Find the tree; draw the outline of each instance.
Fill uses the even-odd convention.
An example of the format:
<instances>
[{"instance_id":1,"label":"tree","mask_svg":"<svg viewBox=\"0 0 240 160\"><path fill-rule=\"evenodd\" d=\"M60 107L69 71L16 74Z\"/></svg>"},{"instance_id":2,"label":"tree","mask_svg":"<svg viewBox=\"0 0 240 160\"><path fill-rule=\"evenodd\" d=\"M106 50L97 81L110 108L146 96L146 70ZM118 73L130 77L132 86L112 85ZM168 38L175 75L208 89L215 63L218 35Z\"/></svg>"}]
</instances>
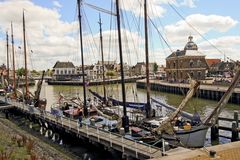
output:
<instances>
[{"instance_id":1,"label":"tree","mask_svg":"<svg viewBox=\"0 0 240 160\"><path fill-rule=\"evenodd\" d=\"M53 74L53 70L47 69L46 74L48 76L52 76Z\"/></svg>"},{"instance_id":2,"label":"tree","mask_svg":"<svg viewBox=\"0 0 240 160\"><path fill-rule=\"evenodd\" d=\"M38 71L34 70L33 71L32 69L31 74L34 78L34 76L39 76L40 74Z\"/></svg>"},{"instance_id":3,"label":"tree","mask_svg":"<svg viewBox=\"0 0 240 160\"><path fill-rule=\"evenodd\" d=\"M157 73L158 69L158 67L157 63L154 63L153 70L154 73Z\"/></svg>"},{"instance_id":4,"label":"tree","mask_svg":"<svg viewBox=\"0 0 240 160\"><path fill-rule=\"evenodd\" d=\"M17 76L21 77L21 76L25 75L25 68L22 67L22 68L17 69L16 74L17 72Z\"/></svg>"},{"instance_id":5,"label":"tree","mask_svg":"<svg viewBox=\"0 0 240 160\"><path fill-rule=\"evenodd\" d=\"M112 79L112 77L117 75L117 73L115 71L111 70L106 72L106 76L111 77Z\"/></svg>"}]
</instances>

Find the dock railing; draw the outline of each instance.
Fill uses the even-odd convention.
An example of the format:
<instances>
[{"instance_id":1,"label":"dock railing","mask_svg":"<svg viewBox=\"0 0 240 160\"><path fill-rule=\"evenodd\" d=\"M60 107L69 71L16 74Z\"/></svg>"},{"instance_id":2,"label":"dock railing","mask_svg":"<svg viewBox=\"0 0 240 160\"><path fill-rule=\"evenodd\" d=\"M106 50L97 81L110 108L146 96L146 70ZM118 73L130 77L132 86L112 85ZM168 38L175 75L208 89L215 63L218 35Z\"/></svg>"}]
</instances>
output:
<instances>
[{"instance_id":1,"label":"dock railing","mask_svg":"<svg viewBox=\"0 0 240 160\"><path fill-rule=\"evenodd\" d=\"M95 126L82 122L82 126L80 127L79 121L74 119L62 116L56 116L52 114L48 111L42 110L33 106L24 104L24 102L18 102L14 100L9 100L8 103L10 103L16 107L21 110L44 120L55 124L75 133L80 134L81 132L81 136L86 136L84 137L89 138L96 139L97 142L105 142L106 146L112 148L112 147L116 148L120 148L121 152L124 153L128 151L134 152L136 158L138 158L140 154L142 155L146 155L150 158L158 157L162 155L161 154L160 148L135 140L127 138L122 135L105 130L96 126Z\"/></svg>"},{"instance_id":2,"label":"dock railing","mask_svg":"<svg viewBox=\"0 0 240 160\"><path fill-rule=\"evenodd\" d=\"M228 138L226 139L231 139L232 142L240 140L239 138L240 128L239 124L240 122L239 115L239 111L234 111L233 118L219 117L218 118L216 125L212 126L211 131L211 140L218 140L219 137ZM231 132L231 137L225 135L221 135L219 134L219 130L221 130ZM224 125L224 127L222 124L220 125L219 121L226 122L232 122L231 127L229 126Z\"/></svg>"}]
</instances>

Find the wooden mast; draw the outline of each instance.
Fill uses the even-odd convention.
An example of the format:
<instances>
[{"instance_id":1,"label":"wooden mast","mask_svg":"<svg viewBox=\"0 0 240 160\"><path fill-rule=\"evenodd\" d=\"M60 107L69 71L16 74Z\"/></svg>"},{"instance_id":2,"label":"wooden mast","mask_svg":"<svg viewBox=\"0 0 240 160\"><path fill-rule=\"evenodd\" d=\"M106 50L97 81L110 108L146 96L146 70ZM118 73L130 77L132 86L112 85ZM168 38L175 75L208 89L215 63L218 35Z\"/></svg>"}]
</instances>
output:
<instances>
[{"instance_id":1,"label":"wooden mast","mask_svg":"<svg viewBox=\"0 0 240 160\"><path fill-rule=\"evenodd\" d=\"M11 31L12 45L12 54L13 68L13 82L14 96L15 98L17 96L16 91L16 84L15 69L15 55L14 51L15 53L14 47L14 43L13 30L13 26L11 21Z\"/></svg>"},{"instance_id":2,"label":"wooden mast","mask_svg":"<svg viewBox=\"0 0 240 160\"><path fill-rule=\"evenodd\" d=\"M23 11L23 36L24 50L25 67L25 97L26 99L29 95L28 82L28 76L27 61L27 57L26 44L26 40L25 25L25 20L24 9Z\"/></svg>"},{"instance_id":3,"label":"wooden mast","mask_svg":"<svg viewBox=\"0 0 240 160\"><path fill-rule=\"evenodd\" d=\"M126 103L125 86L124 78L123 61L122 50L121 33L121 28L120 17L119 0L116 0L116 4L117 20L118 34L119 50L120 62L121 78L122 93L123 105L123 112L122 123L122 127L124 127L126 133L127 132L129 131L129 120L127 114L126 107Z\"/></svg>"},{"instance_id":4,"label":"wooden mast","mask_svg":"<svg viewBox=\"0 0 240 160\"><path fill-rule=\"evenodd\" d=\"M147 99L146 114L147 118L150 118L151 116L151 112L150 97L150 89L149 74L149 59L148 44L148 31L147 16L147 0L144 0L144 20L145 36L145 48L146 64L146 83L147 95Z\"/></svg>"},{"instance_id":5,"label":"wooden mast","mask_svg":"<svg viewBox=\"0 0 240 160\"><path fill-rule=\"evenodd\" d=\"M103 41L102 32L102 28L101 15L99 15L99 19L100 33L100 45L101 51L102 65L102 70L103 74L102 72L103 80L103 85L104 99L104 103L106 103L106 95L105 80L105 73L104 62L103 47Z\"/></svg>"},{"instance_id":6,"label":"wooden mast","mask_svg":"<svg viewBox=\"0 0 240 160\"><path fill-rule=\"evenodd\" d=\"M81 4L82 0L77 0L78 6L78 12L79 28L80 43L81 49L80 48L81 56L82 68L83 80L83 88L84 104L84 114L85 116L87 115L87 111L86 96L86 86L85 79L84 64L83 48L82 30L81 14Z\"/></svg>"},{"instance_id":7,"label":"wooden mast","mask_svg":"<svg viewBox=\"0 0 240 160\"><path fill-rule=\"evenodd\" d=\"M7 80L9 84L9 38L7 30L6 32L6 40L7 54Z\"/></svg>"}]
</instances>

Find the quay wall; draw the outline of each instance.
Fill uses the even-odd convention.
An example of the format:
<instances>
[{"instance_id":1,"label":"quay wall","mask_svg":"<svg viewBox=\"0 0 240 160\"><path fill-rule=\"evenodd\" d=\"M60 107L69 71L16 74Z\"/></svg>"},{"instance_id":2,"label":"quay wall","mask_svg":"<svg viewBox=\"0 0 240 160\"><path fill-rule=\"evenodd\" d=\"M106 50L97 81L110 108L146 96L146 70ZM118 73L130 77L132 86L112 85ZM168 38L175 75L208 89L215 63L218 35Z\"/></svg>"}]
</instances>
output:
<instances>
[{"instance_id":1,"label":"quay wall","mask_svg":"<svg viewBox=\"0 0 240 160\"><path fill-rule=\"evenodd\" d=\"M170 83L158 80L150 80L150 86L151 90L155 91L166 92L176 94L186 94L189 89L189 84L174 83ZM226 91L227 91L228 87L224 86L214 85L200 85L200 87L195 95L196 96L200 98L214 100L219 101ZM234 92L229 100L229 103L240 104L240 88L235 88ZM139 80L136 82L137 88L145 89L146 88L146 84L145 80Z\"/></svg>"},{"instance_id":2,"label":"quay wall","mask_svg":"<svg viewBox=\"0 0 240 160\"><path fill-rule=\"evenodd\" d=\"M78 86L82 86L83 84L83 82L79 81L59 81L53 80L49 80L46 82L50 85L67 85ZM145 78L143 77L137 77L135 78L127 78L123 81L126 83L132 83L137 82L135 81ZM106 79L105 84L114 84L121 83L121 79L112 79L111 80L107 80ZM88 84L88 86L101 85L103 84L103 81L90 81Z\"/></svg>"}]
</instances>

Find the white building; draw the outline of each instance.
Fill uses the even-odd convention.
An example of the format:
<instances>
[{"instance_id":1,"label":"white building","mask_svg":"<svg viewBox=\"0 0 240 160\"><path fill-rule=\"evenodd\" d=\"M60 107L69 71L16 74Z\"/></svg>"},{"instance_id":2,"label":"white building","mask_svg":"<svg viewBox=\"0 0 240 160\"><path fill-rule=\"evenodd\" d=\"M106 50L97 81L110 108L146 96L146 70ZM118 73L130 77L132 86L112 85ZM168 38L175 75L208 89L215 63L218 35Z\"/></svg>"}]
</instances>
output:
<instances>
[{"instance_id":1,"label":"white building","mask_svg":"<svg viewBox=\"0 0 240 160\"><path fill-rule=\"evenodd\" d=\"M79 73L78 75L75 67L73 63L71 62L63 62L57 61L53 68L53 79L58 80L71 80L75 79L79 77Z\"/></svg>"}]
</instances>

